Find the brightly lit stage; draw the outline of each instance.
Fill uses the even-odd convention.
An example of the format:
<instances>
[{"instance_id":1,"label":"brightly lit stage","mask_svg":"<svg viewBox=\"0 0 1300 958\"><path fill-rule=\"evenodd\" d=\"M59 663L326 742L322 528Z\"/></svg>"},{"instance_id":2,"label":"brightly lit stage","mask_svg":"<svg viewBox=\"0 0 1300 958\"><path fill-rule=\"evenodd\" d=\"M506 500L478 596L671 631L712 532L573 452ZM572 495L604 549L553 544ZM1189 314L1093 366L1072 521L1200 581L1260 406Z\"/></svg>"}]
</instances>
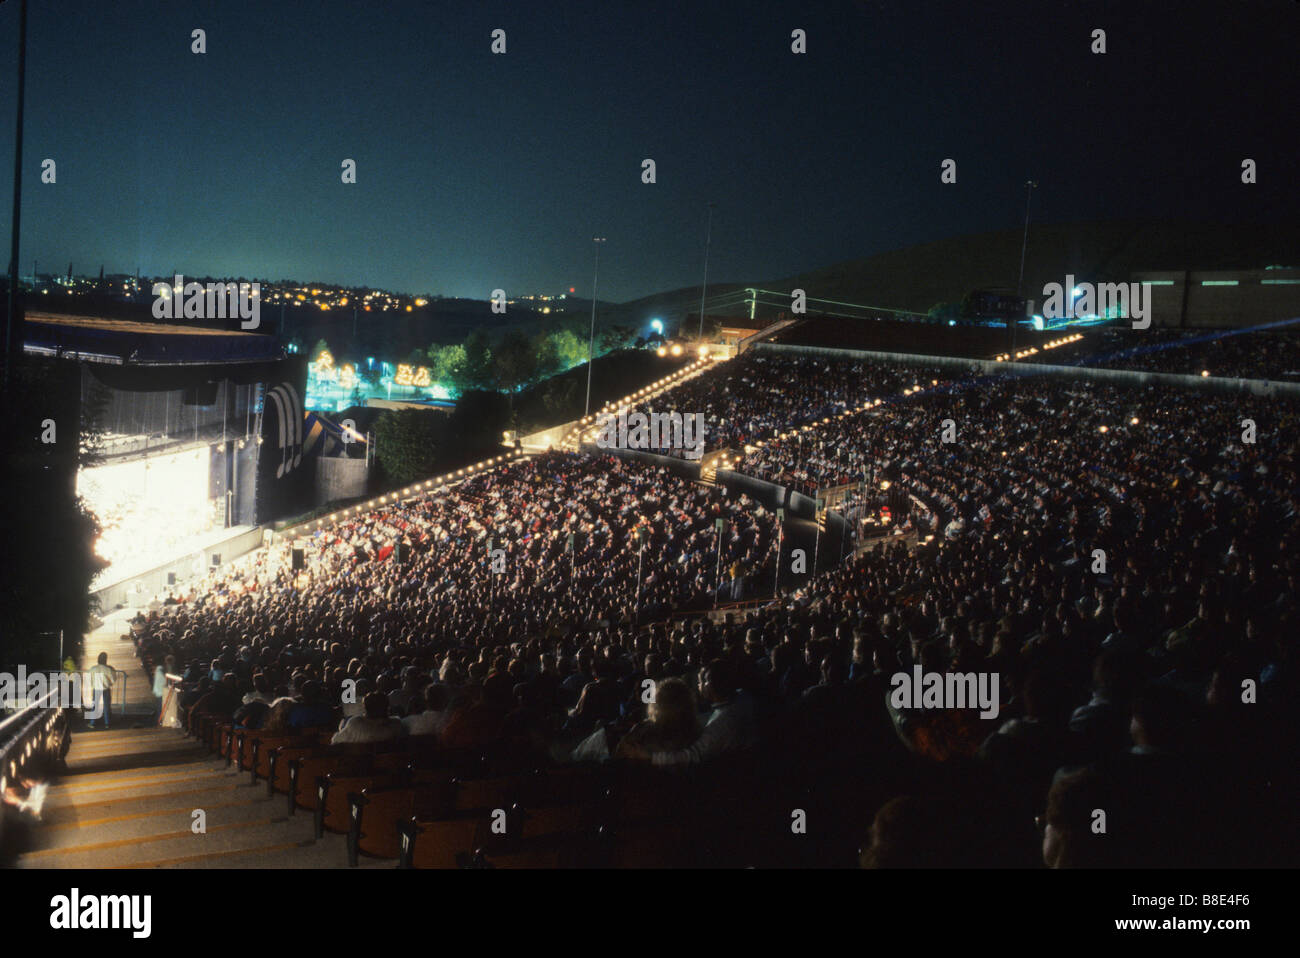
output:
<instances>
[{"instance_id":1,"label":"brightly lit stage","mask_svg":"<svg viewBox=\"0 0 1300 958\"><path fill-rule=\"evenodd\" d=\"M105 611L125 602L146 604L153 595L165 595L168 587L182 584L191 577L204 574L212 563L226 562L260 543L256 525L238 523L232 511L233 491L222 489L224 444L203 441L166 444L153 453L144 442L150 437L113 436L106 445L122 447L139 446L139 451L109 458L107 463L80 470L76 489L102 526L94 551L111 564L92 583L92 592L99 597Z\"/></svg>"},{"instance_id":2,"label":"brightly lit stage","mask_svg":"<svg viewBox=\"0 0 1300 958\"><path fill-rule=\"evenodd\" d=\"M163 561L151 565L146 561L111 566L92 583L91 593L99 600L99 608L105 612L121 607L144 608L155 599L164 600L171 589L179 590L190 580L200 577L215 565L227 563L263 545L265 533L261 526L238 526L229 528L217 528L195 536L181 543Z\"/></svg>"},{"instance_id":3,"label":"brightly lit stage","mask_svg":"<svg viewBox=\"0 0 1300 958\"><path fill-rule=\"evenodd\" d=\"M95 454L77 476L77 491L101 524L94 551L110 563L91 584L104 612L125 604L144 606L176 585L262 545L264 524L311 506L311 462L303 462L303 394L307 369L302 357L286 357L272 337L231 330L32 313L26 317L26 351L78 362L81 368L81 437Z\"/></svg>"}]
</instances>

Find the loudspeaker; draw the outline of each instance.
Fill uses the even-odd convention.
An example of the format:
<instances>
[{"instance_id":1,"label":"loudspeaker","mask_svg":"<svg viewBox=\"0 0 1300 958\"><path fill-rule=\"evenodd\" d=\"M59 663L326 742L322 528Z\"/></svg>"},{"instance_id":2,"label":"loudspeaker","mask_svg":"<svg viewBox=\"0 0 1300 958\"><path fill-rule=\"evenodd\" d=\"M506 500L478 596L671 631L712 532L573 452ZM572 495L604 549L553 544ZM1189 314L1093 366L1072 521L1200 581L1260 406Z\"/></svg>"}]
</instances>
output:
<instances>
[{"instance_id":1,"label":"loudspeaker","mask_svg":"<svg viewBox=\"0 0 1300 958\"><path fill-rule=\"evenodd\" d=\"M399 564L405 564L411 559L411 548L410 544L399 540L396 545L396 557Z\"/></svg>"},{"instance_id":2,"label":"loudspeaker","mask_svg":"<svg viewBox=\"0 0 1300 958\"><path fill-rule=\"evenodd\" d=\"M176 583L176 572L167 572L167 586L174 586Z\"/></svg>"},{"instance_id":3,"label":"loudspeaker","mask_svg":"<svg viewBox=\"0 0 1300 958\"><path fill-rule=\"evenodd\" d=\"M221 563L221 558L220 554L213 553L211 556L210 562L212 567L214 568L218 567Z\"/></svg>"},{"instance_id":4,"label":"loudspeaker","mask_svg":"<svg viewBox=\"0 0 1300 958\"><path fill-rule=\"evenodd\" d=\"M291 567L293 571L305 570L305 551L301 548L292 548L292 562Z\"/></svg>"}]
</instances>

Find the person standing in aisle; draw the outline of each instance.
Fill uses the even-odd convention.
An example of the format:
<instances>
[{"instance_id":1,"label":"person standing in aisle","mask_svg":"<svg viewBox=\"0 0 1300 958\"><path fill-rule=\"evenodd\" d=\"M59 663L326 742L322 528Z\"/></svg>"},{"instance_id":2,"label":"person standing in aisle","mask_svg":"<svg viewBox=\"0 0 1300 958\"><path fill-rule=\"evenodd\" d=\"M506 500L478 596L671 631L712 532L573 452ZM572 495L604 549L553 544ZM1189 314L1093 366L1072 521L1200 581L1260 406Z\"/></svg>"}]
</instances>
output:
<instances>
[{"instance_id":1,"label":"person standing in aisle","mask_svg":"<svg viewBox=\"0 0 1300 958\"><path fill-rule=\"evenodd\" d=\"M111 707L111 692L115 679L115 671L107 665L107 652L100 652L96 664L88 673L92 694L92 710L89 716L89 728L94 729L96 720L102 716L105 730L109 728L109 714Z\"/></svg>"}]
</instances>

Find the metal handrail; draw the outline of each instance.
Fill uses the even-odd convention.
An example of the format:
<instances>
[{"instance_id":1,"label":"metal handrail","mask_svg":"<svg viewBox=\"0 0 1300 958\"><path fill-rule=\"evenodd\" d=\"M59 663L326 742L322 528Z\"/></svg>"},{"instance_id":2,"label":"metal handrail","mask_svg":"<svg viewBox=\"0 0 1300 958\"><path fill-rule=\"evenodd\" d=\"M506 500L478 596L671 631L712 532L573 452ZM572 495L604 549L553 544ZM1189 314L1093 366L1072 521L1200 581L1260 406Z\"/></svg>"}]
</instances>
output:
<instances>
[{"instance_id":1,"label":"metal handrail","mask_svg":"<svg viewBox=\"0 0 1300 958\"><path fill-rule=\"evenodd\" d=\"M37 710L47 708L48 701L59 693L59 689L52 689L36 702L30 703L21 710L13 715L0 721L0 759L6 758L5 751L9 746L5 741L6 733L11 733L12 729L20 725L25 717L31 717L28 713L33 713Z\"/></svg>"},{"instance_id":2,"label":"metal handrail","mask_svg":"<svg viewBox=\"0 0 1300 958\"><path fill-rule=\"evenodd\" d=\"M119 711L119 716L125 716L126 691L130 673L126 671L110 666L114 674L114 683L113 690L117 691L120 687L120 696L113 696L118 699ZM90 674L90 670L77 670L76 674L84 677ZM53 674L68 674L61 671Z\"/></svg>"},{"instance_id":3,"label":"metal handrail","mask_svg":"<svg viewBox=\"0 0 1300 958\"><path fill-rule=\"evenodd\" d=\"M62 689L53 688L35 702L29 704L16 714L0 722L0 790L4 789L12 777L16 777L32 757L62 757L68 744L66 708L50 703L55 702ZM5 805L0 801L0 834L3 834Z\"/></svg>"}]
</instances>

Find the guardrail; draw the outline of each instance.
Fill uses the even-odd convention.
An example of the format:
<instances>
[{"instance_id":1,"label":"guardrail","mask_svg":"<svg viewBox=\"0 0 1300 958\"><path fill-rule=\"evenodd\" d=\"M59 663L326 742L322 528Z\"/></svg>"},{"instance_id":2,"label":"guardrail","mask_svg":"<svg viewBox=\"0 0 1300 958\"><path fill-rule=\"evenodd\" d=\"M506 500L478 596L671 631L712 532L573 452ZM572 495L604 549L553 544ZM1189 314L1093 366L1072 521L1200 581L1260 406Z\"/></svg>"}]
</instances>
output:
<instances>
[{"instance_id":1,"label":"guardrail","mask_svg":"<svg viewBox=\"0 0 1300 958\"><path fill-rule=\"evenodd\" d=\"M37 669L25 673L28 678L43 674L49 688L57 688L61 682L66 686L70 676L76 676L81 695L81 700L77 705L65 704L64 708L70 710L90 708L93 703L92 687L88 677L92 673L88 670L67 671L59 669ZM126 692L130 675L129 672L109 666L114 675L114 683L111 689L112 697L116 702L119 716L126 716ZM28 707L33 703L23 703L20 707L20 711ZM48 697L43 695L39 701L43 701Z\"/></svg>"},{"instance_id":2,"label":"guardrail","mask_svg":"<svg viewBox=\"0 0 1300 958\"><path fill-rule=\"evenodd\" d=\"M569 448L579 448L583 442L594 439L597 429L595 425L603 414L616 412L621 409L654 397L690 378L711 364L710 360L702 358L689 364L633 393L606 403L595 413L590 414L577 421L563 441L562 446Z\"/></svg>"},{"instance_id":3,"label":"guardrail","mask_svg":"<svg viewBox=\"0 0 1300 958\"><path fill-rule=\"evenodd\" d=\"M326 515L287 527L274 533L274 543L291 542L295 539L313 535L316 531L376 509L391 502L394 506L405 500L414 498L437 487L455 485L479 473L527 456L521 451L512 450L508 453L490 458L460 469L451 471L371 499Z\"/></svg>"},{"instance_id":4,"label":"guardrail","mask_svg":"<svg viewBox=\"0 0 1300 958\"><path fill-rule=\"evenodd\" d=\"M777 321L753 334L738 341L737 346L737 354L743 353L749 346L762 341L792 325L800 320L788 318Z\"/></svg>"},{"instance_id":5,"label":"guardrail","mask_svg":"<svg viewBox=\"0 0 1300 958\"><path fill-rule=\"evenodd\" d=\"M114 674L114 683L111 689L111 698L116 700L119 716L124 717L126 713L126 691L130 673L111 667ZM84 670L77 673L49 673L56 676L62 674L78 674L81 678L81 687L83 691L82 708L88 708L93 702L93 696L88 695L91 691L91 684L87 678L90 674L89 670ZM112 706L110 705L110 716Z\"/></svg>"},{"instance_id":6,"label":"guardrail","mask_svg":"<svg viewBox=\"0 0 1300 958\"><path fill-rule=\"evenodd\" d=\"M70 735L68 709L56 704L63 689L56 687L12 716L0 721L0 835L3 835L9 803L6 799L11 785L25 780L28 772L40 772L44 766L61 764L70 744Z\"/></svg>"},{"instance_id":7,"label":"guardrail","mask_svg":"<svg viewBox=\"0 0 1300 958\"><path fill-rule=\"evenodd\" d=\"M1138 385L1166 385L1193 390L1227 393L1247 393L1264 396L1300 396L1300 382L1210 376L1206 377L1142 370L1002 361L970 357L958 357L862 349L810 346L782 343L758 342L752 348L765 352L837 358L859 361L866 359L909 365L950 368L987 375L1009 374L1023 377L1038 376L1049 378Z\"/></svg>"}]
</instances>

